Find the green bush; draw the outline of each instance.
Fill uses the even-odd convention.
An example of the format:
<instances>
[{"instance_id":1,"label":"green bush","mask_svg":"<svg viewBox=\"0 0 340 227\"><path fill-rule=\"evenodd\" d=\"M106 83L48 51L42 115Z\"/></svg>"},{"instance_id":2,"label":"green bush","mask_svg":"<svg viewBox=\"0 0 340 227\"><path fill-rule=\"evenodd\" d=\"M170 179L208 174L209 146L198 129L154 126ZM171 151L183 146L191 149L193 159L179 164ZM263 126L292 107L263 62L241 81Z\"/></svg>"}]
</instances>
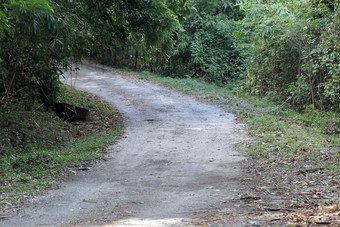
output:
<instances>
[{"instance_id":1,"label":"green bush","mask_svg":"<svg viewBox=\"0 0 340 227\"><path fill-rule=\"evenodd\" d=\"M71 136L69 132L62 130L54 130L59 127L62 128L64 123L60 121L58 117L50 113L46 113L41 104L36 102L28 106L26 102L12 103L5 106L0 106L0 145L0 155L8 155L14 152L19 153L26 152L30 152L30 150L34 150L34 147L49 148L68 139Z\"/></svg>"},{"instance_id":2,"label":"green bush","mask_svg":"<svg viewBox=\"0 0 340 227\"><path fill-rule=\"evenodd\" d=\"M233 36L234 27L232 22L222 17L214 17L201 24L202 28L199 31L195 33L190 49L191 55L191 61L194 68L195 76L204 78L205 80L221 85L225 84L229 79L235 78L239 75L242 63L239 53L235 38Z\"/></svg>"},{"instance_id":3,"label":"green bush","mask_svg":"<svg viewBox=\"0 0 340 227\"><path fill-rule=\"evenodd\" d=\"M180 30L176 34L176 45L173 54L170 58L165 71L165 75L176 77L182 77L186 75L194 77L202 78L207 81L220 85L225 85L229 80L237 78L242 69L243 63L242 58L240 54L238 42L234 36L235 24L234 20L241 18L241 14L233 1L226 1L216 0L208 2L198 0L193 2L198 14L192 16L185 22Z\"/></svg>"},{"instance_id":4,"label":"green bush","mask_svg":"<svg viewBox=\"0 0 340 227\"><path fill-rule=\"evenodd\" d=\"M339 38L339 21L340 11L338 2L310 1L290 0L282 2L274 0L266 1L239 1L240 6L244 13L244 19L238 22L238 29L235 33L239 40L243 41L242 48L242 54L245 58L247 71L246 73L244 87L252 93L264 96L270 92L274 92L281 96L281 100L288 101L298 108L303 109L311 104L315 107L324 110L339 110L340 99L339 80L340 59Z\"/></svg>"}]
</instances>

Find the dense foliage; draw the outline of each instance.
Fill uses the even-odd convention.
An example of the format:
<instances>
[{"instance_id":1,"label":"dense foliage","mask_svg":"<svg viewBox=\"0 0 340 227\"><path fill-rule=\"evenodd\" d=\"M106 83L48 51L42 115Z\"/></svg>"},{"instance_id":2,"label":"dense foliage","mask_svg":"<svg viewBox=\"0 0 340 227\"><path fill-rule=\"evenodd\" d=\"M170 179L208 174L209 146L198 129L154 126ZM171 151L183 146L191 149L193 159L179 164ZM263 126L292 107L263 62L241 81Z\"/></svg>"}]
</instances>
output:
<instances>
[{"instance_id":1,"label":"dense foliage","mask_svg":"<svg viewBox=\"0 0 340 227\"><path fill-rule=\"evenodd\" d=\"M66 11L62 5L63 1L59 1L49 2L45 0L27 1L22 0L20 1L6 1L0 5L0 11L5 18L0 39L0 56L2 60L0 67L0 92L3 102L8 102L20 98L24 98L29 102L33 100L41 99L44 101L50 100L56 97L60 83L59 78L61 74L61 70L68 68L68 58L77 56L78 48L81 44L77 30L73 23L72 15Z\"/></svg>"},{"instance_id":2,"label":"dense foliage","mask_svg":"<svg viewBox=\"0 0 340 227\"><path fill-rule=\"evenodd\" d=\"M85 20L89 25L89 33L91 33L93 38L90 49L90 55L108 63L115 64L133 66L137 68L139 57L142 56L147 63L150 59L150 54L155 48L161 53L168 52L173 44L172 33L177 30L181 16L177 16L176 13L180 14L182 11L175 11L180 7L184 7L187 1L168 1L172 9L159 0L149 1L134 0L124 1L107 0L105 1L84 1L87 3L82 5L83 10L82 14ZM103 18L100 20L97 18Z\"/></svg>"},{"instance_id":3,"label":"dense foliage","mask_svg":"<svg viewBox=\"0 0 340 227\"><path fill-rule=\"evenodd\" d=\"M301 108L310 105L314 108L324 109L339 108L340 102L340 50L339 46L340 30L340 5L338 1L330 1L316 0L312 1L294 0L279 1L275 0L266 1L258 0L243 0L238 2L245 16L243 20L238 23L240 29L237 35L245 41L243 46L244 54L247 63L244 87L253 93L263 96L268 94L277 96Z\"/></svg>"},{"instance_id":4,"label":"dense foliage","mask_svg":"<svg viewBox=\"0 0 340 227\"><path fill-rule=\"evenodd\" d=\"M204 1L198 0L192 2L196 10L196 14L190 17L182 27L176 34L176 47L168 63L165 73L173 77L187 75L202 78L208 81L221 85L236 77L241 71L242 63L237 42L233 34L235 27L234 19L239 19L241 14L233 1L218 0L210 1Z\"/></svg>"},{"instance_id":5,"label":"dense foliage","mask_svg":"<svg viewBox=\"0 0 340 227\"><path fill-rule=\"evenodd\" d=\"M172 35L188 12L189 5L186 0L178 1L166 1L154 0L150 1L138 0L121 1L111 0L92 1L86 0L35 0L31 1L23 0L6 0L0 3L0 62L0 92L2 102L6 103L18 99L36 100L41 99L45 102L51 101L57 96L62 72L70 67L70 61L79 59L85 56L100 58L117 64L118 58L121 62L134 60L137 68L138 56L141 52L146 62L150 60L149 54L154 49L163 54L169 51L173 44ZM135 56L130 56L132 51Z\"/></svg>"},{"instance_id":6,"label":"dense foliage","mask_svg":"<svg viewBox=\"0 0 340 227\"><path fill-rule=\"evenodd\" d=\"M339 2L330 0L210 0L166 0L129 0L125 1L109 0L94 1L86 0L33 0L7 0L0 2L0 93L3 104L18 99L35 100L40 99L47 102L57 97L62 71L70 67L69 62L86 56L108 64L161 72L172 77L197 77L221 85L237 80L242 81L241 88L259 96L270 96L290 103L300 108L318 108L322 110L339 110L340 94Z\"/></svg>"},{"instance_id":7,"label":"dense foliage","mask_svg":"<svg viewBox=\"0 0 340 227\"><path fill-rule=\"evenodd\" d=\"M311 1L299 0L287 0L283 1L273 0L215 0L209 1L193 0L192 5L196 8L196 13L188 19L176 34L176 47L169 60L165 73L173 77L185 75L199 77L211 82L222 85L234 78L242 81L241 88L255 95L266 96L290 103L299 109L316 108L323 110L339 110L340 100L340 66L339 29L340 21L338 1L331 1L315 0Z\"/></svg>"}]
</instances>

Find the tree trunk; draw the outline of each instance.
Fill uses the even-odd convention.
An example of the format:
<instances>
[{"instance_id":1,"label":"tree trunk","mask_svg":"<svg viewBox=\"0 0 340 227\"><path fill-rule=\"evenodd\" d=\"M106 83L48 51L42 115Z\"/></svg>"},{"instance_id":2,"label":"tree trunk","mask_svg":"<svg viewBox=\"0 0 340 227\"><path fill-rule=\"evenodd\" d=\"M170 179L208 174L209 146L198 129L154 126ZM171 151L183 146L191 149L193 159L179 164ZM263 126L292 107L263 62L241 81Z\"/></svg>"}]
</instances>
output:
<instances>
[{"instance_id":1,"label":"tree trunk","mask_svg":"<svg viewBox=\"0 0 340 227\"><path fill-rule=\"evenodd\" d=\"M135 53L135 62L134 69L137 70L138 58L138 56L139 54L137 50Z\"/></svg>"},{"instance_id":2,"label":"tree trunk","mask_svg":"<svg viewBox=\"0 0 340 227\"><path fill-rule=\"evenodd\" d=\"M117 66L117 54L118 53L114 52L113 60L113 64L116 66Z\"/></svg>"},{"instance_id":3,"label":"tree trunk","mask_svg":"<svg viewBox=\"0 0 340 227\"><path fill-rule=\"evenodd\" d=\"M311 75L308 75L310 86L311 96L311 100L314 107L315 109L315 100L313 88L313 81L311 77Z\"/></svg>"},{"instance_id":4,"label":"tree trunk","mask_svg":"<svg viewBox=\"0 0 340 227\"><path fill-rule=\"evenodd\" d=\"M4 97L3 95L2 99L5 102L9 101L11 94L11 92L15 85L16 74L17 69L17 65L16 62L11 73L9 74L12 75L12 76L9 83L7 87L5 87Z\"/></svg>"},{"instance_id":5,"label":"tree trunk","mask_svg":"<svg viewBox=\"0 0 340 227\"><path fill-rule=\"evenodd\" d=\"M298 74L300 78L301 76L302 69L301 71L302 63L302 48L300 43L299 48L299 52L298 67Z\"/></svg>"},{"instance_id":6,"label":"tree trunk","mask_svg":"<svg viewBox=\"0 0 340 227\"><path fill-rule=\"evenodd\" d=\"M153 71L152 60L149 60L149 65L150 71L152 74Z\"/></svg>"}]
</instances>

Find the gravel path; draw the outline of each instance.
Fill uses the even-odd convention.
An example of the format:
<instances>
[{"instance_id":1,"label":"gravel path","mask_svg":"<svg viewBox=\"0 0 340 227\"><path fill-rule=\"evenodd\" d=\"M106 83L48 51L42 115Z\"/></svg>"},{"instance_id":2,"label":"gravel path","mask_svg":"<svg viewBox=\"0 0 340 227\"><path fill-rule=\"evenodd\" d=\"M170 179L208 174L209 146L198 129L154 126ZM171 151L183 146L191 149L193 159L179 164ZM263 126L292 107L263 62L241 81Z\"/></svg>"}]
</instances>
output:
<instances>
[{"instance_id":1,"label":"gravel path","mask_svg":"<svg viewBox=\"0 0 340 227\"><path fill-rule=\"evenodd\" d=\"M126 134L118 143L110 147L106 160L95 165L88 171L79 172L66 181L60 189L52 191L28 204L16 217L0 222L0 226L194 226L192 220L211 214L216 209L229 208L224 202L236 197L241 189L242 173L238 162L245 158L235 149L235 145L247 139L245 133L235 120L235 116L214 106L204 104L165 88L135 79L124 78L107 69L92 65L80 65L81 70L71 78L67 77L67 83L71 83L79 89L98 95L117 109L124 115L126 122ZM236 223L224 223L219 226L240 226ZM210 226L209 222L204 225Z\"/></svg>"}]
</instances>

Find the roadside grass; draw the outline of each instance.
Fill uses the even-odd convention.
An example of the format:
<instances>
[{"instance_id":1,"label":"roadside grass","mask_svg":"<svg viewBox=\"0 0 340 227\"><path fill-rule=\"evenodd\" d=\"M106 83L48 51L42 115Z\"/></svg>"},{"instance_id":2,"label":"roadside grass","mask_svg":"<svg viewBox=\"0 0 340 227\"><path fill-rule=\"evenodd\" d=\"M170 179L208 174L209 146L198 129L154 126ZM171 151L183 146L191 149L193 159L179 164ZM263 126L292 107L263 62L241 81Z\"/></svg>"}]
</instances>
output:
<instances>
[{"instance_id":1,"label":"roadside grass","mask_svg":"<svg viewBox=\"0 0 340 227\"><path fill-rule=\"evenodd\" d=\"M79 171L91 161L102 157L106 150L107 146L115 142L122 134L124 130L120 115L114 110L94 96L65 86L63 95L59 97L59 101L70 103L90 110L90 121L70 123L62 121L52 112L46 112L40 103L33 103L31 107L25 107L18 103L6 106L0 107L1 116L0 123L1 128L0 135L0 214L5 212L6 208L19 206L24 201L38 194L44 193L46 189L53 186L63 177L72 172Z\"/></svg>"},{"instance_id":2,"label":"roadside grass","mask_svg":"<svg viewBox=\"0 0 340 227\"><path fill-rule=\"evenodd\" d=\"M332 132L328 124L330 119L339 128L340 118L340 114L335 112L321 112L317 110L310 110L303 113L298 112L293 109L286 103L276 103L265 98L261 99L238 91L233 84L221 87L200 80L188 78L171 78L145 72L134 72L129 70L115 69L119 74L136 77L156 83L160 85L174 89L185 94L191 95L201 100L218 105L222 108L237 115L248 126L250 135L255 139L248 143L244 148L249 156L256 160L257 164L256 172L264 175L266 183L280 187L288 193L298 189L303 188L306 184L312 187L320 186L330 192L334 192L338 191L339 184L340 162L340 138L339 134ZM331 199L339 202L339 192L336 192L337 197Z\"/></svg>"},{"instance_id":3,"label":"roadside grass","mask_svg":"<svg viewBox=\"0 0 340 227\"><path fill-rule=\"evenodd\" d=\"M246 151L249 158L245 164L249 180L243 182L252 188L252 192L259 195L263 200L253 202L254 219L263 219L262 211L272 204L279 209L278 220L285 219L288 225L299 226L307 226L314 223L327 223L336 225L340 213L340 136L334 132L328 124L329 120L339 128L340 120L340 114L335 112L322 112L311 109L303 113L297 112L286 103L276 103L265 98L261 99L238 91L237 85L233 84L221 87L200 80L189 78L172 78L146 72L134 72L130 70L114 69L119 74L150 81L194 97L200 100L217 105L227 111L233 113L246 124L253 139L239 148ZM251 206L250 202L240 203L241 208ZM276 196L281 196L277 201Z\"/></svg>"}]
</instances>

